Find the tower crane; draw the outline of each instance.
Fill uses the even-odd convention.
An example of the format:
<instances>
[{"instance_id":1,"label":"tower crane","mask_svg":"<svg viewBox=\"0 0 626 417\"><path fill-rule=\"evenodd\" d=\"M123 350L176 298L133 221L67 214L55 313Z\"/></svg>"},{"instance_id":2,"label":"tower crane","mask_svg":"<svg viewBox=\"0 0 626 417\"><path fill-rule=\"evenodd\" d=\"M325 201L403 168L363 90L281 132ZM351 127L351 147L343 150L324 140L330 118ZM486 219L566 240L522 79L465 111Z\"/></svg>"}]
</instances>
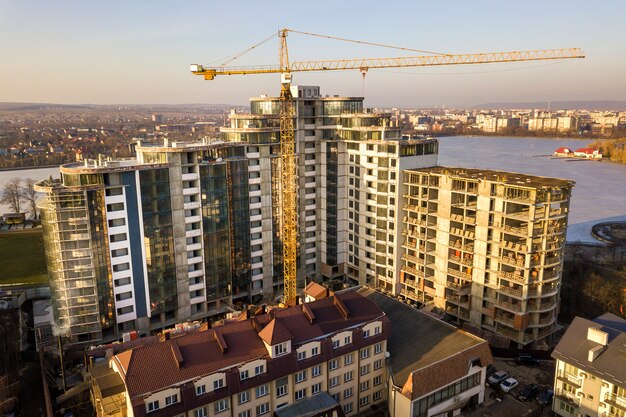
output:
<instances>
[{"instance_id":1,"label":"tower crane","mask_svg":"<svg viewBox=\"0 0 626 417\"><path fill-rule=\"evenodd\" d=\"M284 302L286 303L296 298L297 218L297 170L295 157L294 120L293 98L291 92L292 73L300 72L347 70L359 70L364 76L369 69L477 64L529 61L534 61L585 58L580 48L495 52L464 54L448 54L393 46L378 43L359 41L283 28L277 34L279 41L279 66L257 66L247 67L227 66L225 65L260 45L274 38L274 34L240 53L225 63L217 67L207 67L197 64L192 64L190 69L193 74L204 76L204 80L212 80L219 75L281 74L281 90L279 100L282 221L281 233L283 242L284 268ZM428 54L424 55L399 57L300 61L290 62L287 44L287 37L289 32L324 38Z\"/></svg>"}]
</instances>

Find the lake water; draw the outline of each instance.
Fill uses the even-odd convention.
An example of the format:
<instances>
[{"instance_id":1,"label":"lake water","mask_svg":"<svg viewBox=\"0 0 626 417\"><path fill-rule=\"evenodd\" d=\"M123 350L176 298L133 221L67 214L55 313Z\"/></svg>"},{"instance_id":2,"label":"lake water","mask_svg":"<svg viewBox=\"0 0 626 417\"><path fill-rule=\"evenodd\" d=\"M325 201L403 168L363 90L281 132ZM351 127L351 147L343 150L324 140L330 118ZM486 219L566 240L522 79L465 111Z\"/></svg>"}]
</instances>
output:
<instances>
[{"instance_id":1,"label":"lake water","mask_svg":"<svg viewBox=\"0 0 626 417\"><path fill-rule=\"evenodd\" d=\"M567 241L593 241L589 233L592 224L605 219L626 219L626 166L605 161L575 161L567 159L552 159L545 155L550 155L558 148L563 146L577 149L585 146L587 142L582 140L493 137L476 137L459 136L439 138L439 165L453 167L478 168L508 171L536 175L570 179L576 182L572 197ZM58 167L12 171L0 171L0 190L6 182L15 177L28 178L39 180L47 178L51 175L58 179L59 173ZM7 212L8 208L0 206L0 213Z\"/></svg>"},{"instance_id":2,"label":"lake water","mask_svg":"<svg viewBox=\"0 0 626 417\"><path fill-rule=\"evenodd\" d=\"M611 163L607 161L582 161L566 159L551 159L547 156L538 155L550 155L560 147L568 147L574 149L585 147L588 141L565 139L512 138L500 137L473 137L462 136L439 138L439 165L454 167L477 168L500 170L574 180L576 184L572 193L567 240L571 242L576 241L596 242L590 235L591 226L601 220L626 220L626 165Z\"/></svg>"}]
</instances>

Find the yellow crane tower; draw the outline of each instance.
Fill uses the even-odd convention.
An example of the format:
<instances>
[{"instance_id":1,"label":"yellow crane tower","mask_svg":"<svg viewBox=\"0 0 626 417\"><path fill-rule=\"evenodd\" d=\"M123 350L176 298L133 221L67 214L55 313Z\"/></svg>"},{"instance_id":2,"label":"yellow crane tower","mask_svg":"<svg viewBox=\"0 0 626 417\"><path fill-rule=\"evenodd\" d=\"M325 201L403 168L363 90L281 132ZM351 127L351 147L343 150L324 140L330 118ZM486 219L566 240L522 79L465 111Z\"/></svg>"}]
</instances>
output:
<instances>
[{"instance_id":1,"label":"yellow crane tower","mask_svg":"<svg viewBox=\"0 0 626 417\"><path fill-rule=\"evenodd\" d=\"M202 75L207 80L212 80L219 75L281 74L281 90L279 104L282 208L282 225L281 232L284 256L284 302L286 303L296 298L297 224L297 170L295 157L294 120L293 98L291 92L292 73L297 72L340 70L358 70L364 75L370 69L475 64L584 58L582 51L577 48L497 52L466 54L448 54L405 48L370 42L359 41L305 32L285 28L278 31L279 45L279 66L230 67L225 65L273 38L274 34L240 53L220 66L208 68L198 64L191 65L191 72L196 75ZM287 36L289 32L324 38L428 54L429 55L382 58L300 61L289 63Z\"/></svg>"}]
</instances>

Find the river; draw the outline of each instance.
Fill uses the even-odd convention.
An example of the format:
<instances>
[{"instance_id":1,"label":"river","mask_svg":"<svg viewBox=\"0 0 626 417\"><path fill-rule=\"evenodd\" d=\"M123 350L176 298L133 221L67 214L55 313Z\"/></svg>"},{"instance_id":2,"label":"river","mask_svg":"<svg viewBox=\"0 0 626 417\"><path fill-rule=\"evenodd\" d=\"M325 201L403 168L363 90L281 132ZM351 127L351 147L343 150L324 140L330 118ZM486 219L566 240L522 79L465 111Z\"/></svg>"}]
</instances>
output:
<instances>
[{"instance_id":1,"label":"river","mask_svg":"<svg viewBox=\"0 0 626 417\"><path fill-rule=\"evenodd\" d=\"M439 138L439 165L453 167L478 168L508 171L529 174L570 179L576 182L571 201L567 241L593 241L588 232L592 224L600 220L626 218L626 165L617 164L606 161L578 161L567 159L553 159L549 157L557 148L565 146L574 149L586 146L587 141L568 139L551 139L496 137L479 137L457 136ZM12 171L0 171L0 189L11 179L16 177L40 180L50 176L59 177L59 168L43 168ZM7 212L9 208L0 206L0 213Z\"/></svg>"}]
</instances>

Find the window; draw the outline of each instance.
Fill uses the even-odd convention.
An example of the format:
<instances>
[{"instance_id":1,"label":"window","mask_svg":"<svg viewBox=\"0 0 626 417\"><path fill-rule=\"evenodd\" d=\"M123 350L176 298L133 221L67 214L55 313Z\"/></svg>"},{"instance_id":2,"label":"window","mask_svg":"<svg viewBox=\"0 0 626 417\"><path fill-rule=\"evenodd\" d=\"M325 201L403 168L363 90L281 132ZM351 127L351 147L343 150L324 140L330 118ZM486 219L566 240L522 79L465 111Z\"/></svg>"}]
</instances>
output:
<instances>
[{"instance_id":1,"label":"window","mask_svg":"<svg viewBox=\"0 0 626 417\"><path fill-rule=\"evenodd\" d=\"M312 377L315 377L321 375L321 365L318 365L312 368Z\"/></svg>"},{"instance_id":2,"label":"window","mask_svg":"<svg viewBox=\"0 0 626 417\"><path fill-rule=\"evenodd\" d=\"M256 407L256 415L259 416L266 414L269 412L269 401L268 403L264 403Z\"/></svg>"},{"instance_id":3,"label":"window","mask_svg":"<svg viewBox=\"0 0 626 417\"><path fill-rule=\"evenodd\" d=\"M333 340L332 343L332 348L334 349L339 348L339 340Z\"/></svg>"},{"instance_id":4,"label":"window","mask_svg":"<svg viewBox=\"0 0 626 417\"><path fill-rule=\"evenodd\" d=\"M353 378L353 372L351 371L344 373L344 382L347 382L352 380Z\"/></svg>"},{"instance_id":5,"label":"window","mask_svg":"<svg viewBox=\"0 0 626 417\"><path fill-rule=\"evenodd\" d=\"M259 398L268 395L269 392L267 383L263 385L256 387L256 397Z\"/></svg>"},{"instance_id":6,"label":"window","mask_svg":"<svg viewBox=\"0 0 626 417\"><path fill-rule=\"evenodd\" d=\"M382 352L382 343L377 343L374 347L374 353L377 354Z\"/></svg>"},{"instance_id":7,"label":"window","mask_svg":"<svg viewBox=\"0 0 626 417\"><path fill-rule=\"evenodd\" d=\"M564 412L569 414L574 415L576 408L576 407L562 401L559 401L560 405L560 410L564 411Z\"/></svg>"},{"instance_id":8,"label":"window","mask_svg":"<svg viewBox=\"0 0 626 417\"><path fill-rule=\"evenodd\" d=\"M282 386L277 386L276 392L276 396L279 397L281 397L287 395L288 393L287 385L280 385Z\"/></svg>"},{"instance_id":9,"label":"window","mask_svg":"<svg viewBox=\"0 0 626 417\"><path fill-rule=\"evenodd\" d=\"M229 402L228 398L225 398L214 403L214 411L216 414L226 410L229 409Z\"/></svg>"},{"instance_id":10,"label":"window","mask_svg":"<svg viewBox=\"0 0 626 417\"><path fill-rule=\"evenodd\" d=\"M250 410L246 410L238 413L238 417L251 417L251 412Z\"/></svg>"},{"instance_id":11,"label":"window","mask_svg":"<svg viewBox=\"0 0 626 417\"><path fill-rule=\"evenodd\" d=\"M370 330L368 329L369 330L364 330L363 333L363 337L366 338L370 336Z\"/></svg>"},{"instance_id":12,"label":"window","mask_svg":"<svg viewBox=\"0 0 626 417\"><path fill-rule=\"evenodd\" d=\"M369 357L370 355L370 349L368 348L363 348L360 353L361 360Z\"/></svg>"},{"instance_id":13,"label":"window","mask_svg":"<svg viewBox=\"0 0 626 417\"><path fill-rule=\"evenodd\" d=\"M322 386L322 384L321 383L317 383L312 386L312 395L316 394L320 392L321 392Z\"/></svg>"},{"instance_id":14,"label":"window","mask_svg":"<svg viewBox=\"0 0 626 417\"><path fill-rule=\"evenodd\" d=\"M319 348L317 347L313 347L311 350L311 356L315 356L319 354Z\"/></svg>"},{"instance_id":15,"label":"window","mask_svg":"<svg viewBox=\"0 0 626 417\"><path fill-rule=\"evenodd\" d=\"M344 390L344 398L349 398L353 396L353 388L351 387Z\"/></svg>"},{"instance_id":16,"label":"window","mask_svg":"<svg viewBox=\"0 0 626 417\"><path fill-rule=\"evenodd\" d=\"M374 392L373 397L373 401L377 401L381 399L382 399L382 390L377 390L379 391Z\"/></svg>"},{"instance_id":17,"label":"window","mask_svg":"<svg viewBox=\"0 0 626 417\"><path fill-rule=\"evenodd\" d=\"M340 401L340 393L336 393L331 395L334 400L338 402Z\"/></svg>"},{"instance_id":18,"label":"window","mask_svg":"<svg viewBox=\"0 0 626 417\"><path fill-rule=\"evenodd\" d=\"M332 359L334 360L329 361L329 370L333 370L338 368L339 366L339 364L337 359Z\"/></svg>"},{"instance_id":19,"label":"window","mask_svg":"<svg viewBox=\"0 0 626 417\"><path fill-rule=\"evenodd\" d=\"M287 353L287 343L285 342L286 343L281 343L277 345L274 346L274 350L275 356L279 356Z\"/></svg>"},{"instance_id":20,"label":"window","mask_svg":"<svg viewBox=\"0 0 626 417\"><path fill-rule=\"evenodd\" d=\"M353 408L352 402L348 403L343 406L344 413L347 414L352 412Z\"/></svg>"},{"instance_id":21,"label":"window","mask_svg":"<svg viewBox=\"0 0 626 417\"><path fill-rule=\"evenodd\" d=\"M244 380L249 378L249 375L248 370L244 370L246 371L240 371L240 380Z\"/></svg>"},{"instance_id":22,"label":"window","mask_svg":"<svg viewBox=\"0 0 626 417\"><path fill-rule=\"evenodd\" d=\"M300 361L306 359L306 351L299 351L297 357L298 355L298 360Z\"/></svg>"},{"instance_id":23,"label":"window","mask_svg":"<svg viewBox=\"0 0 626 417\"><path fill-rule=\"evenodd\" d=\"M351 342L351 335L349 335L344 337L344 344L350 344Z\"/></svg>"},{"instance_id":24,"label":"window","mask_svg":"<svg viewBox=\"0 0 626 417\"><path fill-rule=\"evenodd\" d=\"M295 400L297 401L302 399L302 398L306 397L306 388L303 389L299 390L298 389L295 393Z\"/></svg>"},{"instance_id":25,"label":"window","mask_svg":"<svg viewBox=\"0 0 626 417\"><path fill-rule=\"evenodd\" d=\"M200 385L196 386L196 394L197 396L205 393L206 391L206 385L202 384L204 385Z\"/></svg>"},{"instance_id":26,"label":"window","mask_svg":"<svg viewBox=\"0 0 626 417\"><path fill-rule=\"evenodd\" d=\"M224 379L222 378L219 379L214 381L213 384L213 389L216 390L224 387Z\"/></svg>"},{"instance_id":27,"label":"window","mask_svg":"<svg viewBox=\"0 0 626 417\"><path fill-rule=\"evenodd\" d=\"M241 404L245 403L249 401L250 401L250 392L248 391L243 391L239 393L238 398L238 403Z\"/></svg>"},{"instance_id":28,"label":"window","mask_svg":"<svg viewBox=\"0 0 626 417\"><path fill-rule=\"evenodd\" d=\"M304 370L297 372L295 375L295 383L299 383L307 379L306 370Z\"/></svg>"},{"instance_id":29,"label":"window","mask_svg":"<svg viewBox=\"0 0 626 417\"><path fill-rule=\"evenodd\" d=\"M369 389L370 387L370 380L365 380L360 383L360 391L365 391Z\"/></svg>"},{"instance_id":30,"label":"window","mask_svg":"<svg viewBox=\"0 0 626 417\"><path fill-rule=\"evenodd\" d=\"M339 383L339 378L340 377L336 376L329 379L329 387L333 387L338 385Z\"/></svg>"},{"instance_id":31,"label":"window","mask_svg":"<svg viewBox=\"0 0 626 417\"><path fill-rule=\"evenodd\" d=\"M203 408L196 409L194 415L195 413L195 417L208 417L208 413L206 407L201 407Z\"/></svg>"},{"instance_id":32,"label":"window","mask_svg":"<svg viewBox=\"0 0 626 417\"><path fill-rule=\"evenodd\" d=\"M370 401L369 395L361 398L360 399L359 403L361 407L366 406Z\"/></svg>"},{"instance_id":33,"label":"window","mask_svg":"<svg viewBox=\"0 0 626 417\"><path fill-rule=\"evenodd\" d=\"M344 356L344 365L348 365L352 363L353 363L353 358L352 354L349 354Z\"/></svg>"},{"instance_id":34,"label":"window","mask_svg":"<svg viewBox=\"0 0 626 417\"><path fill-rule=\"evenodd\" d=\"M159 402L158 400L156 401L150 402L147 404L147 408L148 412L151 412L159 409Z\"/></svg>"},{"instance_id":35,"label":"window","mask_svg":"<svg viewBox=\"0 0 626 417\"><path fill-rule=\"evenodd\" d=\"M165 402L166 406L168 406L174 404L178 402L178 396L177 394L173 394L173 395L168 396L165 398Z\"/></svg>"},{"instance_id":36,"label":"window","mask_svg":"<svg viewBox=\"0 0 626 417\"><path fill-rule=\"evenodd\" d=\"M369 373L370 371L370 364L365 364L367 365L362 365L360 369L360 375L365 375Z\"/></svg>"},{"instance_id":37,"label":"window","mask_svg":"<svg viewBox=\"0 0 626 417\"><path fill-rule=\"evenodd\" d=\"M264 373L264 365L260 365L255 367L255 375L258 375Z\"/></svg>"},{"instance_id":38,"label":"window","mask_svg":"<svg viewBox=\"0 0 626 417\"><path fill-rule=\"evenodd\" d=\"M380 334L381 332L381 328L380 326L376 326L374 329L374 334Z\"/></svg>"},{"instance_id":39,"label":"window","mask_svg":"<svg viewBox=\"0 0 626 417\"><path fill-rule=\"evenodd\" d=\"M373 385L376 386L380 385L382 382L382 377L383 376L379 375L375 377L374 377L373 381Z\"/></svg>"},{"instance_id":40,"label":"window","mask_svg":"<svg viewBox=\"0 0 626 417\"><path fill-rule=\"evenodd\" d=\"M381 359L374 361L374 369L377 370L382 368L383 364L383 360Z\"/></svg>"}]
</instances>

